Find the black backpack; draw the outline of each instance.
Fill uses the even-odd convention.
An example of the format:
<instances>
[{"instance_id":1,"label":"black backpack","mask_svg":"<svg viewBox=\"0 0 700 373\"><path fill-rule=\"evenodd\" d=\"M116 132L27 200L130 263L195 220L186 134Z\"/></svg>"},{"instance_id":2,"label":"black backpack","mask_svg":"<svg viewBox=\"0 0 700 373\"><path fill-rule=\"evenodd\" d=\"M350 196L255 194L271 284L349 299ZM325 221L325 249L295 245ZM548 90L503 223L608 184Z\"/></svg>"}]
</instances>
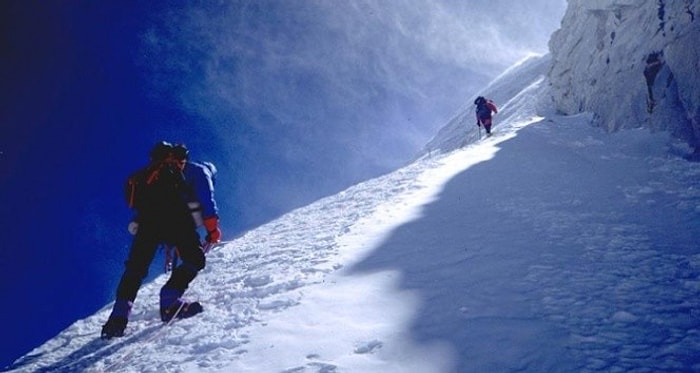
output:
<instances>
[{"instance_id":1,"label":"black backpack","mask_svg":"<svg viewBox=\"0 0 700 373\"><path fill-rule=\"evenodd\" d=\"M163 161L154 163L145 168L138 171L127 178L125 189L125 195L127 206L140 212L138 213L151 211L166 214L175 212L186 206L186 190L187 188L183 174L174 162L168 161Z\"/></svg>"},{"instance_id":2,"label":"black backpack","mask_svg":"<svg viewBox=\"0 0 700 373\"><path fill-rule=\"evenodd\" d=\"M477 115L481 118L487 118L491 116L491 110L488 106L486 100L481 100L475 105L477 105L475 110Z\"/></svg>"}]
</instances>

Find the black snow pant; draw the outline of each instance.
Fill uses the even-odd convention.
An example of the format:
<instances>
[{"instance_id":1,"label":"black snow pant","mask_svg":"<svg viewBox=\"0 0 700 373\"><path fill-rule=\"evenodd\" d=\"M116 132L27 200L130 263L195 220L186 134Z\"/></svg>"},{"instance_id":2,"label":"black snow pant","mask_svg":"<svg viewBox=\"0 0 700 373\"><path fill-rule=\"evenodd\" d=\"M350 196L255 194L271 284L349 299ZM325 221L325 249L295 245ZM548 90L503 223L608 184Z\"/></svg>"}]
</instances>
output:
<instances>
[{"instance_id":1,"label":"black snow pant","mask_svg":"<svg viewBox=\"0 0 700 373\"><path fill-rule=\"evenodd\" d=\"M148 270L160 245L165 244L176 247L182 263L173 270L169 280L163 287L173 289L182 294L200 270L205 267L205 257L200 245L200 239L195 227L191 224L157 224L140 223L138 231L134 238L127 261L125 263L125 270L121 278L117 291L116 297L117 301L126 301L133 302L142 283L148 274Z\"/></svg>"},{"instance_id":2,"label":"black snow pant","mask_svg":"<svg viewBox=\"0 0 700 373\"><path fill-rule=\"evenodd\" d=\"M479 123L483 125L485 129L487 134L489 134L491 133L492 121L492 117L490 116L482 116L484 117L479 117Z\"/></svg>"}]
</instances>

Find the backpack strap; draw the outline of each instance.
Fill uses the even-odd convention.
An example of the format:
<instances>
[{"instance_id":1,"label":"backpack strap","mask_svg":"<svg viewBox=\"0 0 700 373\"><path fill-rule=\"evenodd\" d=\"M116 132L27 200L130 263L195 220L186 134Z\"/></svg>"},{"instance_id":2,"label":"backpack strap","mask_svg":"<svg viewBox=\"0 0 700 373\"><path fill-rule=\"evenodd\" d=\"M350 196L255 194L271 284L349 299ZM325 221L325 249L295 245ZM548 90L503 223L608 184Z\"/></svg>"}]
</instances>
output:
<instances>
[{"instance_id":1,"label":"backpack strap","mask_svg":"<svg viewBox=\"0 0 700 373\"><path fill-rule=\"evenodd\" d=\"M125 190L126 203L129 208L135 208L141 192L146 185L151 185L159 179L161 170L166 163L166 161L160 161L151 164L129 176L126 183Z\"/></svg>"}]
</instances>

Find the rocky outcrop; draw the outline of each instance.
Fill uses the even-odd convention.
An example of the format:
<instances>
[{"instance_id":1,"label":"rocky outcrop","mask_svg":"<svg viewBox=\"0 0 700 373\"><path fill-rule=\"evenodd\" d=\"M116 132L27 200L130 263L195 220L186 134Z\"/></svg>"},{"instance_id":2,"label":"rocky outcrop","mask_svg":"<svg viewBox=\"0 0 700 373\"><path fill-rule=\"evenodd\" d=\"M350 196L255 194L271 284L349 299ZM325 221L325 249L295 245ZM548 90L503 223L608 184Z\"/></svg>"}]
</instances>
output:
<instances>
[{"instance_id":1,"label":"rocky outcrop","mask_svg":"<svg viewBox=\"0 0 700 373\"><path fill-rule=\"evenodd\" d=\"M700 153L700 39L700 0L570 0L560 29L553 34L549 45L552 58L552 67L549 73L551 90L557 110L567 114L594 112L599 125L610 131L632 127L646 127L656 130L665 130L687 141Z\"/></svg>"}]
</instances>

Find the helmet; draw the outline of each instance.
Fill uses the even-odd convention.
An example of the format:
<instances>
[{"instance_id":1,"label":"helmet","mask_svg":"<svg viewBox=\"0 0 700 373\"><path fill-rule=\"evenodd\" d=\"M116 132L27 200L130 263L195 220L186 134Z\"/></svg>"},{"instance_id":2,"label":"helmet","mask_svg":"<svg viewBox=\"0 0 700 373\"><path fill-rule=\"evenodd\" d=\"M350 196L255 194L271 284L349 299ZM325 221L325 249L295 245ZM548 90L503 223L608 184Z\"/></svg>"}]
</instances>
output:
<instances>
[{"instance_id":1,"label":"helmet","mask_svg":"<svg viewBox=\"0 0 700 373\"><path fill-rule=\"evenodd\" d=\"M150 154L150 158L152 162L165 160L171 153L173 150L173 145L170 143L165 141L161 141L156 143L151 150Z\"/></svg>"},{"instance_id":2,"label":"helmet","mask_svg":"<svg viewBox=\"0 0 700 373\"><path fill-rule=\"evenodd\" d=\"M483 96L478 96L474 102L475 105L479 105L484 103L486 100Z\"/></svg>"},{"instance_id":3,"label":"helmet","mask_svg":"<svg viewBox=\"0 0 700 373\"><path fill-rule=\"evenodd\" d=\"M177 144L173 146L172 152L174 159L179 160L186 160L188 159L189 151L185 144Z\"/></svg>"}]
</instances>

